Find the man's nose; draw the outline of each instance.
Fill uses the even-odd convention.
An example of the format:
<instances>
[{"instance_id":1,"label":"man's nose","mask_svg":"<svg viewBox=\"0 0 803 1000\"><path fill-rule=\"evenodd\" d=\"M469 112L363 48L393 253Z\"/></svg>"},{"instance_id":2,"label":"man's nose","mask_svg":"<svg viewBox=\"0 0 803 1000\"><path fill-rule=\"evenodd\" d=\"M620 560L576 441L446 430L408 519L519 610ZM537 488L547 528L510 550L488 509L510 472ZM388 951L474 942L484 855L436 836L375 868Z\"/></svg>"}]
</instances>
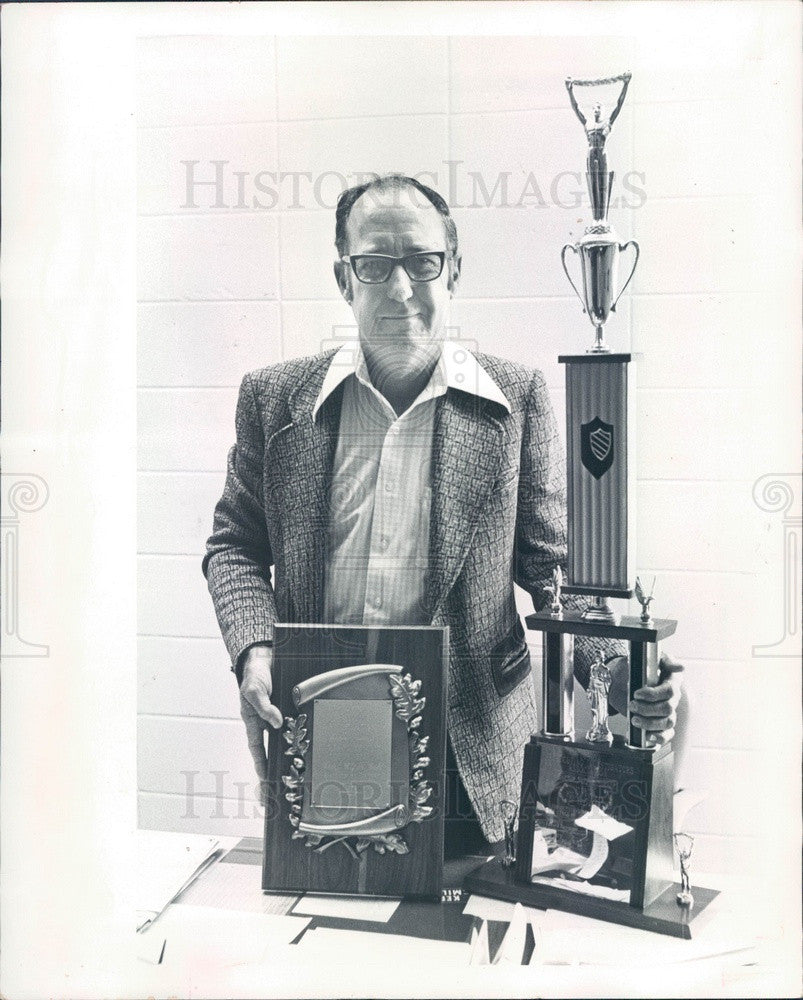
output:
<instances>
[{"instance_id":1,"label":"man's nose","mask_svg":"<svg viewBox=\"0 0 803 1000\"><path fill-rule=\"evenodd\" d=\"M390 275L387 280L387 293L390 298L399 302L403 302L409 299L413 293L411 282L404 268L401 263L397 263L393 268Z\"/></svg>"}]
</instances>

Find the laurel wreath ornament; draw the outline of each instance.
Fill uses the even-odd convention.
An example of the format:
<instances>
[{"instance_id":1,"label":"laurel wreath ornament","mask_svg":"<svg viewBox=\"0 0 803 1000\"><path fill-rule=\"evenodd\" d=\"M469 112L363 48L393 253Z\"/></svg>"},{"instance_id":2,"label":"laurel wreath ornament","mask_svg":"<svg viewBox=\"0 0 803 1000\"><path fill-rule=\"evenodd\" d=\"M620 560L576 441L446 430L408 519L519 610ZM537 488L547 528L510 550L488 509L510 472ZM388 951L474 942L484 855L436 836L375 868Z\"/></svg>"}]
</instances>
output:
<instances>
[{"instance_id":1,"label":"laurel wreath ornament","mask_svg":"<svg viewBox=\"0 0 803 1000\"><path fill-rule=\"evenodd\" d=\"M286 800L290 803L289 822L293 828L292 839L303 839L307 847L320 854L339 842L356 860L370 848L380 854L393 853L401 855L409 853L409 846L400 832L359 836L344 836L332 837L300 830L306 764L305 757L310 746L307 725L307 715L303 713L294 718L285 717L283 737L287 744L284 755L290 757L288 772L282 776ZM396 716L406 724L410 773L408 804L408 822L421 823L433 813L433 806L427 804L432 794L432 788L425 776L425 771L431 761L427 753L429 737L419 734L426 698L421 696L421 680L412 678L411 674L388 674L388 679Z\"/></svg>"}]
</instances>

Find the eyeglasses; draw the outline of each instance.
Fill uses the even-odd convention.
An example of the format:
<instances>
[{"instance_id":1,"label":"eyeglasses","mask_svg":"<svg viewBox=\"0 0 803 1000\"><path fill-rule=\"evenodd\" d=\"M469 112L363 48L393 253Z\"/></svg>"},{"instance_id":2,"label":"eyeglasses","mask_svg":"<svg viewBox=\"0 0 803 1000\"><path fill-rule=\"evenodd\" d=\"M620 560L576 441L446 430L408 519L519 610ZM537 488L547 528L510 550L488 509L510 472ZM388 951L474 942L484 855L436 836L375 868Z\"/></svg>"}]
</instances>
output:
<instances>
[{"instance_id":1,"label":"eyeglasses","mask_svg":"<svg viewBox=\"0 0 803 1000\"><path fill-rule=\"evenodd\" d=\"M365 254L342 256L342 261L350 263L355 275L360 282L368 284L379 284L388 281L396 265L401 264L410 280L418 282L431 282L441 275L446 257L446 251L425 251L398 257L381 254Z\"/></svg>"}]
</instances>

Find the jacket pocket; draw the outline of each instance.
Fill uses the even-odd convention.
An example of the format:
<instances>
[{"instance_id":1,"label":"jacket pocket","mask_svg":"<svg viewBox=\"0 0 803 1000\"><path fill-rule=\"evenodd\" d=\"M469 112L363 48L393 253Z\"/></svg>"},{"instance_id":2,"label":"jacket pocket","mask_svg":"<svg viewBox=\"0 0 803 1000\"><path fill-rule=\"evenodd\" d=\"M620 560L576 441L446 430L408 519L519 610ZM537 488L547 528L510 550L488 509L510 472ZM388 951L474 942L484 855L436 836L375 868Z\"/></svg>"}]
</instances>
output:
<instances>
[{"instance_id":1,"label":"jacket pocket","mask_svg":"<svg viewBox=\"0 0 803 1000\"><path fill-rule=\"evenodd\" d=\"M517 617L514 627L508 635L492 649L490 657L492 676L497 693L501 697L506 696L530 674L531 668L530 656L521 619Z\"/></svg>"}]
</instances>

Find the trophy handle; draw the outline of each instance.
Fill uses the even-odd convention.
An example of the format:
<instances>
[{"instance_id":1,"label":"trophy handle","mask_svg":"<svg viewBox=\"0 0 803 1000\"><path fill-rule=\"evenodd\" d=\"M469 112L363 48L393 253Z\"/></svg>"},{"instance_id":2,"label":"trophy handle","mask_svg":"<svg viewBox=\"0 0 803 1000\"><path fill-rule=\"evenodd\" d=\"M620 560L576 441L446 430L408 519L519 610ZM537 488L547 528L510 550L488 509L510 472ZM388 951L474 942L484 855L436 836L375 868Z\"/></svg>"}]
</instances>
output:
<instances>
[{"instance_id":1,"label":"trophy handle","mask_svg":"<svg viewBox=\"0 0 803 1000\"><path fill-rule=\"evenodd\" d=\"M584 313L587 311L584 299L583 299L570 275L566 265L565 254L567 250L570 250L576 254L578 253L577 248L572 244L567 244L562 248L561 255L561 261L564 272L575 293L580 301L583 308Z\"/></svg>"},{"instance_id":2,"label":"trophy handle","mask_svg":"<svg viewBox=\"0 0 803 1000\"><path fill-rule=\"evenodd\" d=\"M635 255L631 271L611 307L611 311L615 311L618 302L634 275L638 262L640 254L640 249L638 244L635 240L631 240L626 243L619 245L619 252L624 252L627 248L632 246L635 250Z\"/></svg>"}]
</instances>

